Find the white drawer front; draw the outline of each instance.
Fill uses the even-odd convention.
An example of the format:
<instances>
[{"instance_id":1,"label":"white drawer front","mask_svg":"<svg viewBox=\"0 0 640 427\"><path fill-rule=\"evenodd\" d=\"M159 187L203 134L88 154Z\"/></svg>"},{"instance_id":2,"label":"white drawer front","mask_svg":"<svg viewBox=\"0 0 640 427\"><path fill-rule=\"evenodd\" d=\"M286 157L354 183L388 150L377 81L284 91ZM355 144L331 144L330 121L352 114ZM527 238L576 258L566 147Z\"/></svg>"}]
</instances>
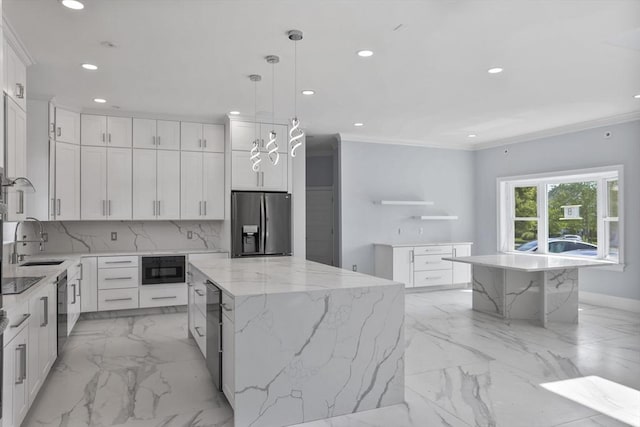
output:
<instances>
[{"instance_id":1,"label":"white drawer front","mask_svg":"<svg viewBox=\"0 0 640 427\"><path fill-rule=\"evenodd\" d=\"M427 286L448 285L452 285L452 270L435 270L433 271L416 271L414 274L414 286L417 287Z\"/></svg>"},{"instance_id":2,"label":"white drawer front","mask_svg":"<svg viewBox=\"0 0 640 427\"><path fill-rule=\"evenodd\" d=\"M194 330L191 332L194 338L204 357L206 357L206 319L205 315L198 310L194 310Z\"/></svg>"},{"instance_id":3,"label":"white drawer front","mask_svg":"<svg viewBox=\"0 0 640 427\"><path fill-rule=\"evenodd\" d=\"M111 310L132 309L138 308L138 289L118 289L98 290L98 310L101 311Z\"/></svg>"},{"instance_id":4,"label":"white drawer front","mask_svg":"<svg viewBox=\"0 0 640 427\"><path fill-rule=\"evenodd\" d=\"M158 307L163 306L186 305L188 297L187 290L187 286L183 284L183 285L174 286L162 285L146 285L140 287L140 307Z\"/></svg>"},{"instance_id":5,"label":"white drawer front","mask_svg":"<svg viewBox=\"0 0 640 427\"><path fill-rule=\"evenodd\" d=\"M423 246L414 248L414 255L429 255L436 254L451 255L453 251L452 250L452 246L448 245L438 245L436 246Z\"/></svg>"},{"instance_id":6,"label":"white drawer front","mask_svg":"<svg viewBox=\"0 0 640 427\"><path fill-rule=\"evenodd\" d=\"M420 255L414 257L414 270L417 271L442 270L452 270L452 263L449 261L443 261L441 255Z\"/></svg>"},{"instance_id":7,"label":"white drawer front","mask_svg":"<svg viewBox=\"0 0 640 427\"><path fill-rule=\"evenodd\" d=\"M222 313L225 315L233 322L235 321L235 304L234 299L223 292L221 292L222 296Z\"/></svg>"},{"instance_id":8,"label":"white drawer front","mask_svg":"<svg viewBox=\"0 0 640 427\"><path fill-rule=\"evenodd\" d=\"M138 267L126 267L124 268L116 268L102 269L98 270L98 288L103 289L138 288Z\"/></svg>"},{"instance_id":9,"label":"white drawer front","mask_svg":"<svg viewBox=\"0 0 640 427\"><path fill-rule=\"evenodd\" d=\"M196 306L202 315L206 315L207 306L206 308L207 302L207 294L206 285L203 283L196 283L193 285L194 289L194 302Z\"/></svg>"},{"instance_id":10,"label":"white drawer front","mask_svg":"<svg viewBox=\"0 0 640 427\"><path fill-rule=\"evenodd\" d=\"M101 269L110 268L133 267L138 267L138 256L115 256L113 257L98 257L98 268Z\"/></svg>"},{"instance_id":11,"label":"white drawer front","mask_svg":"<svg viewBox=\"0 0 640 427\"><path fill-rule=\"evenodd\" d=\"M3 345L7 345L14 337L20 331L27 325L30 317L29 306L27 301L25 301L18 306L12 307L6 311L9 323L3 334Z\"/></svg>"}]
</instances>

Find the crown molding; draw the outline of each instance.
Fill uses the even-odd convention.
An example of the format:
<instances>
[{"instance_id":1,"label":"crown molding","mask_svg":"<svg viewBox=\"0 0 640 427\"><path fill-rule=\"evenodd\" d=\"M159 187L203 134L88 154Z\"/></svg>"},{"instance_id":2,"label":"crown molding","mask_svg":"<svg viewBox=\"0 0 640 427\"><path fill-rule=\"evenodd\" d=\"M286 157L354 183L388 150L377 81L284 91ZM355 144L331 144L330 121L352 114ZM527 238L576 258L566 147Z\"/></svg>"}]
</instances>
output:
<instances>
[{"instance_id":1,"label":"crown molding","mask_svg":"<svg viewBox=\"0 0 640 427\"><path fill-rule=\"evenodd\" d=\"M14 49L21 60L27 67L35 64L36 62L30 54L17 34L9 22L7 21L6 16L3 15L2 20L4 37L8 44Z\"/></svg>"},{"instance_id":2,"label":"crown molding","mask_svg":"<svg viewBox=\"0 0 640 427\"><path fill-rule=\"evenodd\" d=\"M640 112L631 112L592 120L591 120L548 129L496 140L474 144L472 149L475 151L502 146L528 142L539 139L563 135L567 134L596 128L604 126L615 125L640 120Z\"/></svg>"},{"instance_id":3,"label":"crown molding","mask_svg":"<svg viewBox=\"0 0 640 427\"><path fill-rule=\"evenodd\" d=\"M473 150L474 146L472 144L462 143L449 143L417 140L380 137L373 137L359 134L345 133L339 133L340 141L364 142L367 143L386 144L410 146L428 148L433 148L457 150Z\"/></svg>"}]
</instances>

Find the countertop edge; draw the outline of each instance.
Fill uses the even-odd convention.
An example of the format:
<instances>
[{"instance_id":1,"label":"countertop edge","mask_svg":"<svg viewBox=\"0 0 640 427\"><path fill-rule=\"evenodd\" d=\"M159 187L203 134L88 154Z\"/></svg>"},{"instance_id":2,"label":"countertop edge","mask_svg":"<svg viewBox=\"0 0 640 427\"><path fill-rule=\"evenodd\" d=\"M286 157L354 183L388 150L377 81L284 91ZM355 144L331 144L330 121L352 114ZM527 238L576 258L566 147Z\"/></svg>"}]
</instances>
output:
<instances>
[{"instance_id":1,"label":"countertop edge","mask_svg":"<svg viewBox=\"0 0 640 427\"><path fill-rule=\"evenodd\" d=\"M374 243L373 246L385 246L394 248L397 247L415 247L432 246L455 245L473 245L473 242L439 242L427 243L421 242L423 243L400 243L396 244L390 243Z\"/></svg>"}]
</instances>

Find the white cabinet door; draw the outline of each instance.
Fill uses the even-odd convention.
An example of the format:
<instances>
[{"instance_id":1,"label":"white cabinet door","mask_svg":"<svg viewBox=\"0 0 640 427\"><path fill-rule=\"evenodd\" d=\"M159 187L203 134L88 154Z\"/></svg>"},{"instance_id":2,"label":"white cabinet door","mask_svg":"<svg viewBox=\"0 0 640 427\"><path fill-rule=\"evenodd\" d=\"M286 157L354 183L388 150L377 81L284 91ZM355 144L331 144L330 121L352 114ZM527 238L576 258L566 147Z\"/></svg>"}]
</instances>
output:
<instances>
[{"instance_id":1,"label":"white cabinet door","mask_svg":"<svg viewBox=\"0 0 640 427\"><path fill-rule=\"evenodd\" d=\"M406 287L414 287L413 278L413 272L414 268L413 259L413 247L403 247L399 248L393 248L393 281L404 283Z\"/></svg>"},{"instance_id":2,"label":"white cabinet door","mask_svg":"<svg viewBox=\"0 0 640 427\"><path fill-rule=\"evenodd\" d=\"M202 215L203 187L203 162L202 153L196 152L187 152L183 151L181 154L181 219L201 219Z\"/></svg>"},{"instance_id":3,"label":"white cabinet door","mask_svg":"<svg viewBox=\"0 0 640 427\"><path fill-rule=\"evenodd\" d=\"M260 165L260 172L254 172L251 165L250 156L248 151L232 151L232 190L261 190L261 172L266 161L268 161L263 155L263 159Z\"/></svg>"},{"instance_id":4,"label":"white cabinet door","mask_svg":"<svg viewBox=\"0 0 640 427\"><path fill-rule=\"evenodd\" d=\"M233 121L230 124L231 146L232 150L249 151L252 147L255 140L260 138L260 126L258 123L257 127L254 123Z\"/></svg>"},{"instance_id":5,"label":"white cabinet door","mask_svg":"<svg viewBox=\"0 0 640 427\"><path fill-rule=\"evenodd\" d=\"M471 266L472 265L458 262L453 262L453 284L467 283L471 283ZM456 257L471 256L471 245L453 245L453 256Z\"/></svg>"},{"instance_id":6,"label":"white cabinet door","mask_svg":"<svg viewBox=\"0 0 640 427\"><path fill-rule=\"evenodd\" d=\"M6 176L11 178L20 177L25 177L27 173L26 168L26 114L13 100L7 99L5 107L6 107ZM8 192L7 221L20 221L26 218L26 211L24 190L16 189L12 189Z\"/></svg>"},{"instance_id":7,"label":"white cabinet door","mask_svg":"<svg viewBox=\"0 0 640 427\"><path fill-rule=\"evenodd\" d=\"M132 119L124 117L107 117L108 145L111 147L132 147Z\"/></svg>"},{"instance_id":8,"label":"white cabinet door","mask_svg":"<svg viewBox=\"0 0 640 427\"><path fill-rule=\"evenodd\" d=\"M57 107L55 109L55 140L59 142L64 142L72 144L80 144L80 114Z\"/></svg>"},{"instance_id":9,"label":"white cabinet door","mask_svg":"<svg viewBox=\"0 0 640 427\"><path fill-rule=\"evenodd\" d=\"M213 152L224 153L224 138L225 140L224 125L207 124L203 124L203 150L209 152Z\"/></svg>"},{"instance_id":10,"label":"white cabinet door","mask_svg":"<svg viewBox=\"0 0 640 427\"><path fill-rule=\"evenodd\" d=\"M186 122L181 122L181 146L182 150L197 151L202 151L202 147L203 129L202 124L198 123Z\"/></svg>"},{"instance_id":11,"label":"white cabinet door","mask_svg":"<svg viewBox=\"0 0 640 427\"><path fill-rule=\"evenodd\" d=\"M156 180L156 158L157 154L156 150L142 149L133 149L133 219L138 220L144 220L155 219L157 215Z\"/></svg>"},{"instance_id":12,"label":"white cabinet door","mask_svg":"<svg viewBox=\"0 0 640 427\"><path fill-rule=\"evenodd\" d=\"M180 166L180 152L176 151L171 151L157 150L157 178L156 182L157 200L158 201L156 215L158 219L167 220L180 219L180 183L181 177Z\"/></svg>"},{"instance_id":13,"label":"white cabinet door","mask_svg":"<svg viewBox=\"0 0 640 427\"><path fill-rule=\"evenodd\" d=\"M82 145L102 146L106 145L107 139L107 117L105 116L82 114L81 117L81 128L80 132Z\"/></svg>"},{"instance_id":14,"label":"white cabinet door","mask_svg":"<svg viewBox=\"0 0 640 427\"><path fill-rule=\"evenodd\" d=\"M28 397L29 405L33 402L41 385L40 356L40 346L43 354L47 355L48 343L48 334L44 334L44 338L40 332L45 321L44 302L41 298L47 298L45 288L44 292L40 291L29 299L29 309L30 317L28 323L28 345L29 351L27 355Z\"/></svg>"},{"instance_id":15,"label":"white cabinet door","mask_svg":"<svg viewBox=\"0 0 640 427\"><path fill-rule=\"evenodd\" d=\"M288 133L287 126L265 123L260 124L260 137L262 148L265 152L267 149L267 144L269 140L269 135L272 130L276 132L276 143L278 146L278 152L282 153L286 153L288 150L288 141L289 137Z\"/></svg>"},{"instance_id":16,"label":"white cabinet door","mask_svg":"<svg viewBox=\"0 0 640 427\"><path fill-rule=\"evenodd\" d=\"M123 220L132 219L132 150L124 148L109 148L107 151L107 207L108 219L119 220Z\"/></svg>"},{"instance_id":17,"label":"white cabinet door","mask_svg":"<svg viewBox=\"0 0 640 427\"><path fill-rule=\"evenodd\" d=\"M11 411L13 415L7 421L17 427L21 424L29 408L28 391L28 384L29 380L28 373L28 353L29 349L28 336L28 327L24 327L4 349L13 368L11 370L13 374L8 378L11 385L12 403ZM3 407L7 404L3 392Z\"/></svg>"},{"instance_id":18,"label":"white cabinet door","mask_svg":"<svg viewBox=\"0 0 640 427\"><path fill-rule=\"evenodd\" d=\"M49 347L48 351L50 368L56 362L58 349L57 346L57 285L53 282L49 288L49 309L48 316L49 316L48 323Z\"/></svg>"},{"instance_id":19,"label":"white cabinet door","mask_svg":"<svg viewBox=\"0 0 640 427\"><path fill-rule=\"evenodd\" d=\"M98 286L97 277L98 268L97 267L97 257L83 257L81 260L81 274L80 278L81 294L81 312L93 312L97 311Z\"/></svg>"},{"instance_id":20,"label":"white cabinet door","mask_svg":"<svg viewBox=\"0 0 640 427\"><path fill-rule=\"evenodd\" d=\"M133 118L133 147L140 148L156 148L156 120Z\"/></svg>"},{"instance_id":21,"label":"white cabinet door","mask_svg":"<svg viewBox=\"0 0 640 427\"><path fill-rule=\"evenodd\" d=\"M61 142L55 142L55 192L52 207L55 219L59 221L80 220L80 177L81 173L80 146Z\"/></svg>"},{"instance_id":22,"label":"white cabinet door","mask_svg":"<svg viewBox=\"0 0 640 427\"><path fill-rule=\"evenodd\" d=\"M85 220L106 219L107 183L107 149L104 147L96 147L82 146L81 151L81 219Z\"/></svg>"},{"instance_id":23,"label":"white cabinet door","mask_svg":"<svg viewBox=\"0 0 640 427\"><path fill-rule=\"evenodd\" d=\"M22 110L26 110L26 67L12 47L5 43L5 77L6 85L5 89L8 95L19 105Z\"/></svg>"},{"instance_id":24,"label":"white cabinet door","mask_svg":"<svg viewBox=\"0 0 640 427\"><path fill-rule=\"evenodd\" d=\"M280 158L278 164L274 166L268 159L266 154L264 154L265 159L260 166L263 174L261 179L262 189L268 191L287 191L287 184L288 156L285 154L280 154Z\"/></svg>"},{"instance_id":25,"label":"white cabinet door","mask_svg":"<svg viewBox=\"0 0 640 427\"><path fill-rule=\"evenodd\" d=\"M224 153L203 153L203 195L204 199L203 212L204 219L224 219L225 214L224 169Z\"/></svg>"},{"instance_id":26,"label":"white cabinet door","mask_svg":"<svg viewBox=\"0 0 640 427\"><path fill-rule=\"evenodd\" d=\"M222 390L232 406L234 408L235 390L235 327L233 322L226 315L222 315L222 347L223 351L222 356Z\"/></svg>"},{"instance_id":27,"label":"white cabinet door","mask_svg":"<svg viewBox=\"0 0 640 427\"><path fill-rule=\"evenodd\" d=\"M157 120L157 134L156 145L158 149L175 150L180 150L180 122L174 121Z\"/></svg>"}]
</instances>

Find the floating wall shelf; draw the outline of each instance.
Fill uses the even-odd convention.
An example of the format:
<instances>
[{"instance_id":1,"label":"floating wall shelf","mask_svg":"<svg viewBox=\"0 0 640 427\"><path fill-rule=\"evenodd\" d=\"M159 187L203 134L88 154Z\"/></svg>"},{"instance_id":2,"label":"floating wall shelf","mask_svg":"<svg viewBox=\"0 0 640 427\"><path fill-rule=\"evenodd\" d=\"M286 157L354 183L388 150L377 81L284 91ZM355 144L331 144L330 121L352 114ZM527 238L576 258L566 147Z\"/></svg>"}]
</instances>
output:
<instances>
[{"instance_id":1,"label":"floating wall shelf","mask_svg":"<svg viewBox=\"0 0 640 427\"><path fill-rule=\"evenodd\" d=\"M374 201L375 204L386 205L393 205L414 206L429 206L434 205L434 202L428 201L406 201L386 200L382 200L378 201Z\"/></svg>"},{"instance_id":2,"label":"floating wall shelf","mask_svg":"<svg viewBox=\"0 0 640 427\"><path fill-rule=\"evenodd\" d=\"M413 217L413 218L421 220L457 220L458 216L449 215L439 216L430 215L427 215L423 216L417 216Z\"/></svg>"}]
</instances>

